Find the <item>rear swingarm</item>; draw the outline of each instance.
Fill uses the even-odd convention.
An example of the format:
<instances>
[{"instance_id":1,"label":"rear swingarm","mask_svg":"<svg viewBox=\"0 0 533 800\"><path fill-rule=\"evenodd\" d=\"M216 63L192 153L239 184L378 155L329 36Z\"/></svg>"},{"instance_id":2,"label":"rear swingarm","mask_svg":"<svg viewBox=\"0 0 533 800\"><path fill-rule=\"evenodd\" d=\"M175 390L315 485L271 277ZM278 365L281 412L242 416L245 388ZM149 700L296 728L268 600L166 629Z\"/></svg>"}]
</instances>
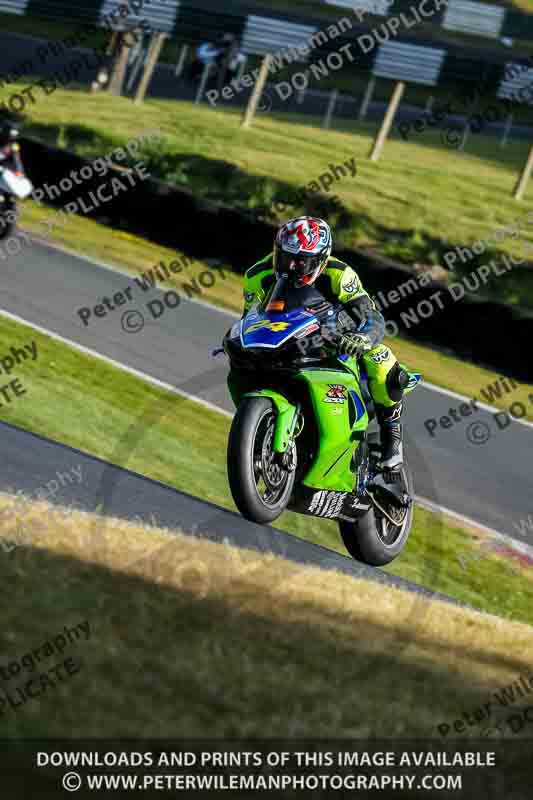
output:
<instances>
[{"instance_id":1,"label":"rear swingarm","mask_svg":"<svg viewBox=\"0 0 533 800\"><path fill-rule=\"evenodd\" d=\"M388 520L394 525L398 527L402 526L409 510L413 503L412 497L407 493L396 488L391 489L375 484L366 487L365 494L377 510Z\"/></svg>"}]
</instances>

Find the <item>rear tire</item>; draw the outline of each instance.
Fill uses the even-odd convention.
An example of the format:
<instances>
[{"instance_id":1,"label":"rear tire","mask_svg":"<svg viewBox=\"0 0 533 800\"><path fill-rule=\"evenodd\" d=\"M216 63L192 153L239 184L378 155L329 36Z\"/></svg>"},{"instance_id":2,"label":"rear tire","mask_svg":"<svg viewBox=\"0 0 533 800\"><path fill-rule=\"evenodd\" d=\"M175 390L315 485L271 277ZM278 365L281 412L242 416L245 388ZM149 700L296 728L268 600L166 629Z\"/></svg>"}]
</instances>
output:
<instances>
[{"instance_id":1,"label":"rear tire","mask_svg":"<svg viewBox=\"0 0 533 800\"><path fill-rule=\"evenodd\" d=\"M354 522L339 520L339 528L343 542L349 554L356 560L371 566L383 566L394 560L405 548L412 526L414 511L413 503L407 511L406 518L396 538L387 542L387 537L383 535L384 529L395 534L394 526L377 512L374 506L363 516ZM401 471L410 496L413 497L413 481L411 472L405 461Z\"/></svg>"},{"instance_id":2,"label":"rear tire","mask_svg":"<svg viewBox=\"0 0 533 800\"><path fill-rule=\"evenodd\" d=\"M271 399L259 397L243 399L234 418L229 437L227 453L227 466L229 483L234 502L241 513L246 519L260 524L269 523L278 518L286 509L293 490L295 479L295 471L289 472L276 464L271 447L274 423L277 415ZM264 481L266 488L265 494L261 492L258 484Z\"/></svg>"}]
</instances>

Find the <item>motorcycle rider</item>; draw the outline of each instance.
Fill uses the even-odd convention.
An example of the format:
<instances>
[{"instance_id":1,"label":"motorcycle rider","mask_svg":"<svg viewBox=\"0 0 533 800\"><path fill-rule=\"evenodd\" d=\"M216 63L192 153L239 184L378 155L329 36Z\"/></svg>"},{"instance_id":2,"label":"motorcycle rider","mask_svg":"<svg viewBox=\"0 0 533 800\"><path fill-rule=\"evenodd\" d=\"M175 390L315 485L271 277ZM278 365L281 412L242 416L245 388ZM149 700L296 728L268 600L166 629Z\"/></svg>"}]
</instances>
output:
<instances>
[{"instance_id":1,"label":"motorcycle rider","mask_svg":"<svg viewBox=\"0 0 533 800\"><path fill-rule=\"evenodd\" d=\"M382 452L381 467L390 470L397 468L403 463L402 416L404 392L410 378L389 348L382 344L385 334L385 320L363 287L357 273L347 264L332 256L332 233L329 225L322 219L306 216L290 219L278 229L273 252L247 270L244 277L244 316L256 302L263 302L279 277L288 276L295 288L313 284L325 299L333 303L341 303L356 326L353 331L344 332L337 345L339 352L362 359L381 432Z\"/></svg>"},{"instance_id":2,"label":"motorcycle rider","mask_svg":"<svg viewBox=\"0 0 533 800\"><path fill-rule=\"evenodd\" d=\"M20 148L18 144L19 130L16 123L8 119L2 119L0 122L0 161L12 160L16 170L19 170L20 164L20 158L18 155Z\"/></svg>"},{"instance_id":3,"label":"motorcycle rider","mask_svg":"<svg viewBox=\"0 0 533 800\"><path fill-rule=\"evenodd\" d=\"M19 134L19 128L16 122L8 117L0 119L0 167L6 166L10 168L17 174L22 174L24 171L20 155L20 146L18 142ZM9 194L2 194L0 206L0 239L5 239L12 231L17 219L17 211L16 204L13 199Z\"/></svg>"}]
</instances>

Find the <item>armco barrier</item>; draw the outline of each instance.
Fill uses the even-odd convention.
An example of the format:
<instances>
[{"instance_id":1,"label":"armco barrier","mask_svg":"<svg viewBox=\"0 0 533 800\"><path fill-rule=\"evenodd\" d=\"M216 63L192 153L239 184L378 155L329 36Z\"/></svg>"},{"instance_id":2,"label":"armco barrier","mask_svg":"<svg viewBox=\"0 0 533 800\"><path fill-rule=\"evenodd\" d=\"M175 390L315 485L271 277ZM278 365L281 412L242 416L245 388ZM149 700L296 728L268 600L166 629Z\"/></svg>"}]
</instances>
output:
<instances>
[{"instance_id":1,"label":"armco barrier","mask_svg":"<svg viewBox=\"0 0 533 800\"><path fill-rule=\"evenodd\" d=\"M409 16L409 8L418 5L411 0L394 0L386 16L369 16L362 19L353 13L356 3L331 9L331 20L309 13L258 8L242 0L236 0L221 6L219 0L135 0L143 8L138 15L131 13L119 22L128 26L141 19L154 31L162 31L184 43L194 46L205 40L217 40L222 33L231 32L238 38L244 51L251 56L291 49L301 40L304 45L308 30L324 30L340 15L350 18L354 26L338 38L315 50L318 61L332 50L350 44L359 56L344 66L347 74L371 73L375 75L430 86L450 87L458 84L486 82L489 93L497 92L503 80L506 67L513 63L512 51L495 50L492 38L480 39L480 48L472 49L451 43L444 38L412 38L411 29L402 24L397 36L391 34L387 26L389 19L404 14ZM87 24L109 27L118 8L125 7L128 0L72 0L68 4L62 0L0 0L0 11L38 18L68 22L76 28ZM533 14L505 9L504 20L511 19L514 38L533 39ZM379 27L379 45L368 47L369 30ZM442 25L445 15L445 5L431 17L435 28ZM357 41L362 34L367 34L366 44L360 46ZM499 34L503 37L510 35L504 23Z\"/></svg>"},{"instance_id":2,"label":"armco barrier","mask_svg":"<svg viewBox=\"0 0 533 800\"><path fill-rule=\"evenodd\" d=\"M533 16L519 9L467 0L449 0L448 6L439 10L432 21L434 25L450 31L457 31L494 39L509 37L526 40L533 38ZM183 24L194 25L194 15L211 14L211 18L217 15L245 19L248 15L265 14L289 18L295 15L290 12L278 14L270 9L259 9L243 0L233 0L222 9L219 0L150 0L146 5L146 12L154 29L172 33ZM96 23L118 4L118 0L70 0L69 4L61 0L0 0L0 12L74 21L87 20ZM374 23L393 16L408 13L413 4L412 0L386 0L380 13L368 16ZM333 17L334 12L352 11L356 8L379 9L378 0L341 0L329 3ZM309 19L314 15L306 15Z\"/></svg>"},{"instance_id":3,"label":"armco barrier","mask_svg":"<svg viewBox=\"0 0 533 800\"><path fill-rule=\"evenodd\" d=\"M113 199L99 210L90 215L106 223L140 234L153 241L181 250L188 256L200 259L220 259L240 273L271 250L275 231L273 226L250 215L195 197L191 192L171 186L160 181L149 179ZM384 311L386 318L397 323L401 332L416 340L451 351L457 355L498 370L519 380L531 380L533 376L530 362L524 355L527 346L533 339L533 316L524 318L511 307L494 303L468 301L454 302L443 285L436 282L411 292ZM69 152L50 148L39 142L24 138L23 152L27 170L36 187L46 182L57 184L60 179L88 162ZM373 295L380 291L385 295L413 277L411 271L389 260L377 258L359 250L336 250L336 255L354 266L358 271L367 290ZM436 291L442 291L443 308L406 330L400 316L424 301L430 301ZM76 199L75 191L61 195L61 206ZM84 185L84 192L96 189L101 181L97 179Z\"/></svg>"}]
</instances>

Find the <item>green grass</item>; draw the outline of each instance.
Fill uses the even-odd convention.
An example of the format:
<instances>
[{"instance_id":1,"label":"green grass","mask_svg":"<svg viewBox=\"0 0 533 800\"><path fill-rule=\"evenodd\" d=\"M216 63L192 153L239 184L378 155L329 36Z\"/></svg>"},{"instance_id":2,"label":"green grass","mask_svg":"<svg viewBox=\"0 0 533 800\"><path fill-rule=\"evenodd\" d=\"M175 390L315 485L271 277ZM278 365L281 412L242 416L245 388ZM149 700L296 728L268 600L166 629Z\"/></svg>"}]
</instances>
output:
<instances>
[{"instance_id":1,"label":"green grass","mask_svg":"<svg viewBox=\"0 0 533 800\"><path fill-rule=\"evenodd\" d=\"M0 722L3 738L185 738L263 739L269 737L351 739L382 737L391 740L412 737L439 739L439 750L457 745L440 738L436 726L484 703L493 691L527 674L533 636L531 627L488 617L330 571L307 568L278 558L114 520L103 521L86 513L55 514L54 524L45 533L22 511L17 520L26 528L28 543L0 559L0 582L9 589L0 636L1 650L16 662L65 629L81 625L79 637L29 670L27 658L20 673L2 687L19 705L3 707ZM21 705L16 689L51 669L69 657L76 674ZM3 779L3 797L21 797L5 793L13 772L9 767ZM0 538L9 537L9 523L2 514ZM467 729L463 737L476 737L483 725ZM23 796L42 797L42 791L32 794L25 782Z\"/></svg>"},{"instance_id":2,"label":"green grass","mask_svg":"<svg viewBox=\"0 0 533 800\"><path fill-rule=\"evenodd\" d=\"M195 495L225 508L234 508L227 485L225 455L230 419L195 403L162 391L116 369L25 327L0 318L0 353L33 340L38 343L39 360L25 363L16 371L28 393L0 410L1 419L82 450ZM416 511L412 536L406 552L390 567L390 571L433 589L452 595L481 609L526 622L532 621L533 581L530 566L521 565L516 575L509 573L507 560L491 554L481 560L471 560L480 550L471 534L420 508ZM287 512L276 525L299 537L343 552L335 524ZM459 555L470 562L466 572L459 560ZM218 369L213 376L213 386L221 381Z\"/></svg>"},{"instance_id":3,"label":"green grass","mask_svg":"<svg viewBox=\"0 0 533 800\"><path fill-rule=\"evenodd\" d=\"M78 92L56 92L55 108L45 106L36 108L41 120L33 119L33 131L50 144L57 145L59 136L65 146L87 157L100 155L125 142L140 132L161 127L169 142L169 149L177 147L176 138L188 149L186 158L194 158L193 149L201 151L209 169L201 175L201 188L210 196L213 191L216 196L253 199L254 195L240 195L241 181L237 176L233 190L227 181L223 189L215 183L212 190L208 154L212 153L214 158L223 159L225 149L234 155L244 176L253 163L275 172L277 162L285 175L300 169L292 163L299 156L290 156L292 144L281 137L281 131L290 131L291 124L261 119L256 128L244 134L238 127L238 118L235 114L215 113L220 120L216 135L206 125L214 115L209 109L176 104L184 112L181 117L175 114L175 103L147 103L132 118L130 102L126 100L112 102L105 96L90 97ZM168 261L175 257L175 252L127 232L109 229L99 223L73 215L65 227L55 227L52 241L136 274L163 260ZM398 357L412 367L421 370L426 380L471 397L478 397L481 389L496 379L490 371L402 338L389 341ZM241 311L241 278L227 271L227 278L204 293L204 299L237 312ZM31 201L24 203L22 220L25 228L42 236L45 229L41 221L52 212ZM302 125L291 125L301 138L302 149L309 144L309 160L324 164L321 148L310 146L314 136L318 143L325 132L310 130ZM367 221L359 230L361 235L354 243L378 246L380 232ZM369 141L365 137L345 134L332 134L343 147ZM86 103L91 106L94 121L74 126L69 122L72 116L84 118ZM497 215L502 222L525 217L525 208L514 206L513 217ZM400 224L392 218L401 199L399 195L394 202L389 196L390 227ZM525 384L513 398L519 401L526 399L533 386ZM167 172L178 169L183 159L169 155ZM373 192L359 193L361 202L378 203ZM472 224L489 228L481 215L469 218ZM365 177L366 170L379 174L373 166L362 163L363 183L372 177ZM511 238L503 244L514 252L521 252L515 240ZM190 270L191 276L205 268L205 264L195 261ZM262 125L268 134L264 142L260 135ZM393 168L397 179L402 168L399 164ZM276 149L287 152L286 156L276 155ZM403 148L407 146L390 142L390 146ZM179 289L181 278L171 284ZM333 191L341 194L344 184ZM150 168L157 174L157 163ZM382 244L386 249L388 240L384 238ZM382 166L388 172L387 159ZM200 190L198 179L194 188ZM386 204L380 209L384 216ZM531 231L524 234L531 238Z\"/></svg>"},{"instance_id":4,"label":"green grass","mask_svg":"<svg viewBox=\"0 0 533 800\"><path fill-rule=\"evenodd\" d=\"M328 217L334 227L338 244L371 249L404 262L431 265L443 264L443 254L453 246L493 239L496 228L516 223L518 231L470 262L470 269L505 252L528 259L533 240L533 232L526 210L533 197L533 187L528 186L523 204L513 200L510 192L527 154L528 142L516 140L504 151L495 139L473 135L465 154L443 146L438 132L427 131L404 143L396 134L386 145L381 161L376 164L368 160L373 125L352 125L345 131L324 131L287 116L259 116L251 131L240 128L240 113L177 102L149 100L138 110L129 100L75 91L57 91L46 100L29 108L27 132L51 144L64 146L86 156L97 156L148 129L160 128L164 135L163 143L146 145L141 154L153 175L176 185L188 187L199 195L253 212L256 216L274 221L304 211ZM533 304L533 271L520 267L505 276L491 279L486 294L504 302ZM355 157L359 173L333 184L329 193L307 194L300 191L329 170L331 162L338 164ZM286 209L279 214L272 203L284 200Z\"/></svg>"},{"instance_id":5,"label":"green grass","mask_svg":"<svg viewBox=\"0 0 533 800\"><path fill-rule=\"evenodd\" d=\"M86 514L56 515L56 525L44 534L22 515L19 520L27 528L29 544L0 560L0 581L11 588L0 634L2 650L18 661L62 630L83 624L83 634L30 672L26 667L2 689L17 701L16 689L53 667L70 657L77 674L14 709L6 705L0 723L4 738L123 738L191 737L235 739L280 738L438 738L437 725L483 703L494 689L509 685L521 673L525 674L532 636L530 627L493 619L421 598L413 615L413 596L373 583L297 565L278 558L111 520L97 538L99 547L90 547L90 537L97 533L98 520ZM14 778L10 759L3 796L15 797L5 791ZM6 537L6 522L0 522L0 538ZM463 734L474 737L481 727L476 726ZM26 587L39 585L40 591L30 593ZM447 748L447 740L440 739L439 749Z\"/></svg>"}]
</instances>

